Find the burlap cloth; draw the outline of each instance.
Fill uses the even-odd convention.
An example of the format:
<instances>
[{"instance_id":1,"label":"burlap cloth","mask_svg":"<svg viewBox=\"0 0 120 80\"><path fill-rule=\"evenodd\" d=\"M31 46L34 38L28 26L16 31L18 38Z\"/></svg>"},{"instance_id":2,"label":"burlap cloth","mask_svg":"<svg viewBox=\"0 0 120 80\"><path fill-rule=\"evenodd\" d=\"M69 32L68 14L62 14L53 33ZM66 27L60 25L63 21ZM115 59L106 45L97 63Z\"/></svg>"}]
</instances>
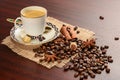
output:
<instances>
[{"instance_id":1,"label":"burlap cloth","mask_svg":"<svg viewBox=\"0 0 120 80\"><path fill-rule=\"evenodd\" d=\"M35 46L30 47L32 46L28 46L22 45L12 40L10 36L8 36L2 41L2 45L3 44L9 47L11 50L19 55L31 60L32 61L33 61L46 67L50 69L51 68L55 66L60 68L64 66L67 62L69 62L70 59L66 60L62 60L61 64L60 62L59 64L57 61L53 63L54 62L46 63L48 62L44 62L40 63L39 60L41 58L37 57L37 58L34 57L35 53L31 50L37 46L33 47ZM78 37L78 38L84 41L87 39L90 39L94 37L95 33L86 29L79 27L78 30L80 30L80 34L76 36ZM73 26L71 25L66 23L51 17L48 17L47 20L47 22L51 22L51 23L56 25L59 29L60 30L63 24ZM72 56L72 59L74 56L76 55Z\"/></svg>"}]
</instances>

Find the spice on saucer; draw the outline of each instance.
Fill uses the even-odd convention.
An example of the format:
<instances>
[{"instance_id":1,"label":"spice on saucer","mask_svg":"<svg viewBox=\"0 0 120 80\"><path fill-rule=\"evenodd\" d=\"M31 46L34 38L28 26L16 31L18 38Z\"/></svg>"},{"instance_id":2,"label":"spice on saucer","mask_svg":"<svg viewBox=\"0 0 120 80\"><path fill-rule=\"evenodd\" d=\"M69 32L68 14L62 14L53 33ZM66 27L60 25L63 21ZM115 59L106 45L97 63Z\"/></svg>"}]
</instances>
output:
<instances>
[{"instance_id":1,"label":"spice on saucer","mask_svg":"<svg viewBox=\"0 0 120 80\"><path fill-rule=\"evenodd\" d=\"M27 43L31 42L31 38L28 36L26 36L21 39L26 43Z\"/></svg>"}]
</instances>

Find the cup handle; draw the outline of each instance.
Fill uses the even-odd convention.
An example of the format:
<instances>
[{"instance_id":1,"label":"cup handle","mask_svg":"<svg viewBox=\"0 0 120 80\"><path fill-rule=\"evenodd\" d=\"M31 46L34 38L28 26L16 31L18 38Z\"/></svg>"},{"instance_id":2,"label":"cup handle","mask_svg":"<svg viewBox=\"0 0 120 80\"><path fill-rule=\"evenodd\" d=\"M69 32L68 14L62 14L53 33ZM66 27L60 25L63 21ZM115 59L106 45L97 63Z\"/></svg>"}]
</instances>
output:
<instances>
[{"instance_id":1,"label":"cup handle","mask_svg":"<svg viewBox=\"0 0 120 80\"><path fill-rule=\"evenodd\" d=\"M17 27L21 27L22 23L22 21L21 17L17 17L14 22L14 27L19 28Z\"/></svg>"}]
</instances>

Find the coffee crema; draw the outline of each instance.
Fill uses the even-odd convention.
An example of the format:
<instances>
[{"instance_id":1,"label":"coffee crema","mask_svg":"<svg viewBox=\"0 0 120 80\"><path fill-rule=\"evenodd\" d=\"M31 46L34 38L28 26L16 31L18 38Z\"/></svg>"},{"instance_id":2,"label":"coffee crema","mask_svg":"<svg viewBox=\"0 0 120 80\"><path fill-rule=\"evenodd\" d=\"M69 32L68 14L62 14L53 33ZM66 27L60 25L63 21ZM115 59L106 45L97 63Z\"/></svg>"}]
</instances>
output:
<instances>
[{"instance_id":1,"label":"coffee crema","mask_svg":"<svg viewBox=\"0 0 120 80\"><path fill-rule=\"evenodd\" d=\"M40 17L45 15L45 12L41 10L27 10L25 11L21 14L25 17L29 18L33 18Z\"/></svg>"}]
</instances>

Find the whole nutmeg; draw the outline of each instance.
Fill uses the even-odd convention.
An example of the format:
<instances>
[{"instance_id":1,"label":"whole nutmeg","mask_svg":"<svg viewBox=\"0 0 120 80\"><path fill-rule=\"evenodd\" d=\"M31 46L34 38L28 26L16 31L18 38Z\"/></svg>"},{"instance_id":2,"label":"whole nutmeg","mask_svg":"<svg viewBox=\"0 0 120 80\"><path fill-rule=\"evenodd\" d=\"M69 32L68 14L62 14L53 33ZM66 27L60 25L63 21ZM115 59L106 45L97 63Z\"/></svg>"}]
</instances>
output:
<instances>
[{"instance_id":1,"label":"whole nutmeg","mask_svg":"<svg viewBox=\"0 0 120 80\"><path fill-rule=\"evenodd\" d=\"M70 49L72 50L76 50L77 49L77 45L76 42L71 42L70 45Z\"/></svg>"}]
</instances>

